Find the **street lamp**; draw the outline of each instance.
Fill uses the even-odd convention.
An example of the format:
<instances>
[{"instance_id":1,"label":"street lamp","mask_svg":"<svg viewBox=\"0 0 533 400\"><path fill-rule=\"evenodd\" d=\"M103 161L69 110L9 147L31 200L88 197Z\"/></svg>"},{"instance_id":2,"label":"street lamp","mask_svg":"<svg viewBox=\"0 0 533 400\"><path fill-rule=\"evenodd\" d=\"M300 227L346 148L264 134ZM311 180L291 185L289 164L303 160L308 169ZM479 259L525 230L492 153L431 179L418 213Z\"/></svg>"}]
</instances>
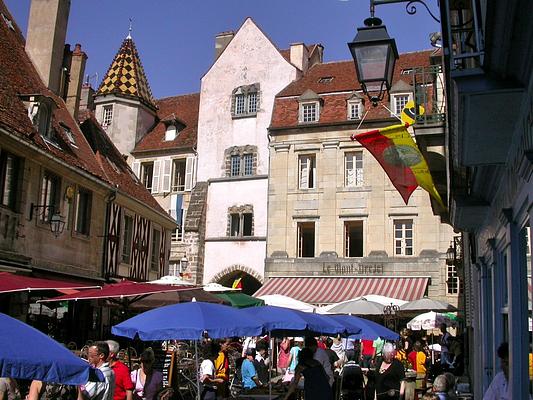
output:
<instances>
[{"instance_id":1,"label":"street lamp","mask_svg":"<svg viewBox=\"0 0 533 400\"><path fill-rule=\"evenodd\" d=\"M59 213L55 213L57 214L53 214L50 220L50 226L51 230L55 237L57 237L62 233L64 229L65 224L64 220L63 222Z\"/></svg>"},{"instance_id":2,"label":"street lamp","mask_svg":"<svg viewBox=\"0 0 533 400\"><path fill-rule=\"evenodd\" d=\"M456 258L456 254L454 246L453 248L453 243L451 242L449 247L446 252L446 264L450 266L455 264Z\"/></svg>"},{"instance_id":3,"label":"street lamp","mask_svg":"<svg viewBox=\"0 0 533 400\"><path fill-rule=\"evenodd\" d=\"M354 60L357 76L363 90L375 107L383 99L385 92L391 88L395 63L399 57L395 42L388 34L385 25L382 25L382 20L374 16L374 4L371 2L370 12L372 16L364 21L365 27L361 27L357 29L357 33L353 41L347 44Z\"/></svg>"}]
</instances>

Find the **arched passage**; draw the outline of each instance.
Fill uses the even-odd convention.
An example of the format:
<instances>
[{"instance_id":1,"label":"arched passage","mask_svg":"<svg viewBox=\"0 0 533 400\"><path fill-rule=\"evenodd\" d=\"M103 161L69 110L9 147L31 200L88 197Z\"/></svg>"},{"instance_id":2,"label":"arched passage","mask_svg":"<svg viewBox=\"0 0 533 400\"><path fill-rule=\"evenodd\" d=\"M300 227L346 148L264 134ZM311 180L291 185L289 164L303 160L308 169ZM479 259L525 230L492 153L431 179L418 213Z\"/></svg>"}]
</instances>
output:
<instances>
[{"instance_id":1,"label":"arched passage","mask_svg":"<svg viewBox=\"0 0 533 400\"><path fill-rule=\"evenodd\" d=\"M242 293L253 295L262 285L262 277L258 275L255 271L247 267L239 265L237 265L225 269L213 277L212 281L227 287L232 287L233 283L238 279L241 278Z\"/></svg>"}]
</instances>

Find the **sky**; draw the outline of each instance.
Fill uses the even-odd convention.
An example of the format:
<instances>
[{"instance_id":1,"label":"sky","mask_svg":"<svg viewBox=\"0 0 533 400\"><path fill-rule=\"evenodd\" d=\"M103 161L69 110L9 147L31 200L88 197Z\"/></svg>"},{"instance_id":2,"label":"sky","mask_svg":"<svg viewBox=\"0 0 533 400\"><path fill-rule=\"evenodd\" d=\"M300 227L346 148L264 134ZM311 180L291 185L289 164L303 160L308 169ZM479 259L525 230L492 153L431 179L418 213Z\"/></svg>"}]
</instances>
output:
<instances>
[{"instance_id":1,"label":"sky","mask_svg":"<svg viewBox=\"0 0 533 400\"><path fill-rule=\"evenodd\" d=\"M369 0L132 0L72 0L67 35L67 44L80 43L88 56L86 72L93 87L98 87L122 42L128 34L129 18L133 19L132 36L138 51L154 97L159 98L196 92L200 91L200 79L214 62L214 37L221 32L238 30L247 17L251 17L279 49L287 49L291 43L303 42L307 44L321 43L324 47L324 62L352 59L346 44L354 38L357 29L369 15ZM408 15L404 4L376 5L376 16L382 19L391 37L395 38L399 53L432 48L428 42L430 34L441 29L421 5L415 15ZM22 31L26 33L30 0L4 0L8 8ZM437 0L426 0L432 11L438 15Z\"/></svg>"}]
</instances>

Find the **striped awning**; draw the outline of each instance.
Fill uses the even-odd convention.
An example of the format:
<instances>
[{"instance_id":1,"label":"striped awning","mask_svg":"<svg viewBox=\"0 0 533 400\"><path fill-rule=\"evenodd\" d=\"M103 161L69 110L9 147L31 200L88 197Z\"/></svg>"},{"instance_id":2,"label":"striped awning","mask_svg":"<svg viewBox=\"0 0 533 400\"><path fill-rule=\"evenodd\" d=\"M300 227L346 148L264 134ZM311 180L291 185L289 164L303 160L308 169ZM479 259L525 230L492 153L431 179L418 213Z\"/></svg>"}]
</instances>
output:
<instances>
[{"instance_id":1,"label":"striped awning","mask_svg":"<svg viewBox=\"0 0 533 400\"><path fill-rule=\"evenodd\" d=\"M310 304L332 304L370 294L380 295L409 301L418 299L424 296L429 279L428 277L303 277L272 277L253 295L258 296L276 294L284 295Z\"/></svg>"}]
</instances>

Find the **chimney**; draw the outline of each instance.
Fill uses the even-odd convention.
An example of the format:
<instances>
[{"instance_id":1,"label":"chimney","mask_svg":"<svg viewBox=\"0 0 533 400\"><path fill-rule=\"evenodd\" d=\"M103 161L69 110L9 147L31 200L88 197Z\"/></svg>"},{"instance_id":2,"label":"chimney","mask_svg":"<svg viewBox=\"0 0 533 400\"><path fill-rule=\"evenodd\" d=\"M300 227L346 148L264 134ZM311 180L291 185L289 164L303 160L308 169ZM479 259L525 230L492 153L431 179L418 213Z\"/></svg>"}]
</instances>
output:
<instances>
[{"instance_id":1,"label":"chimney","mask_svg":"<svg viewBox=\"0 0 533 400\"><path fill-rule=\"evenodd\" d=\"M54 92L59 94L61 87L61 80L64 48L70 7L70 0L32 0L31 5L28 26L26 44L26 51L32 61L45 85Z\"/></svg>"},{"instance_id":2,"label":"chimney","mask_svg":"<svg viewBox=\"0 0 533 400\"><path fill-rule=\"evenodd\" d=\"M77 121L78 113L80 106L80 97L82 86L87 56L81 49L81 44L76 44L74 49L71 54L70 59L71 59L70 66L70 81L68 84L68 89L66 99L66 105L68 110L74 117Z\"/></svg>"},{"instance_id":3,"label":"chimney","mask_svg":"<svg viewBox=\"0 0 533 400\"><path fill-rule=\"evenodd\" d=\"M308 61L309 55L307 46L303 43L295 43L290 45L290 62L298 68L304 73L308 70Z\"/></svg>"},{"instance_id":4,"label":"chimney","mask_svg":"<svg viewBox=\"0 0 533 400\"><path fill-rule=\"evenodd\" d=\"M324 48L321 44L317 44L313 46L310 56L309 54L309 59L308 68L310 68L316 64L321 64L323 61L323 54Z\"/></svg>"},{"instance_id":5,"label":"chimney","mask_svg":"<svg viewBox=\"0 0 533 400\"><path fill-rule=\"evenodd\" d=\"M81 91L79 109L82 110L88 110L92 111L95 109L94 104L94 99L95 91L88 82L82 84Z\"/></svg>"},{"instance_id":6,"label":"chimney","mask_svg":"<svg viewBox=\"0 0 533 400\"><path fill-rule=\"evenodd\" d=\"M218 34L215 38L215 62L221 54L233 38L235 34L234 32L230 31L226 32L223 32Z\"/></svg>"}]
</instances>

